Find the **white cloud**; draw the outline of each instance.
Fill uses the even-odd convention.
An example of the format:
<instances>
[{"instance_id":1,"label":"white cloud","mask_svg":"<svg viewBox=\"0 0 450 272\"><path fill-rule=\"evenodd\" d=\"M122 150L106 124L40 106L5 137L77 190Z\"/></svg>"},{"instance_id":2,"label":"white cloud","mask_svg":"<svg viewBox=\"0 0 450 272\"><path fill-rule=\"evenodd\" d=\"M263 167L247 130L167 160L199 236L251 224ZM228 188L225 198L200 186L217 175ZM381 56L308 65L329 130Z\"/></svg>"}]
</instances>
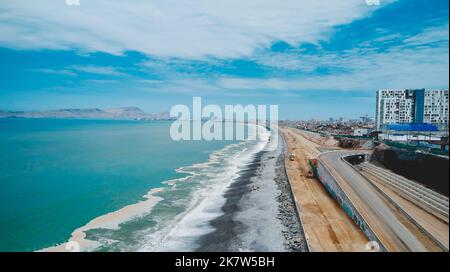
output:
<instances>
[{"instance_id":1,"label":"white cloud","mask_svg":"<svg viewBox=\"0 0 450 272\"><path fill-rule=\"evenodd\" d=\"M316 89L339 90L371 90L382 88L448 87L448 25L428 29L414 36L408 36L403 33L391 33L348 51L310 55L305 52L277 53L260 49L269 47L274 41L283 41L295 46L304 42L315 43L325 40L332 34L333 28L367 16L378 7L369 6L362 0L343 0L339 1L319 0L184 0L96 0L82 1L79 7L68 7L63 0L13 0L0 2L0 46L21 49L76 49L82 52L94 52L99 51L118 54L131 50L139 51L163 61L142 62L138 69L157 71L165 80L140 82L139 87L187 93L204 92L218 93L225 92L240 94L239 90L273 89L291 91ZM274 75L263 79L253 79L234 77L197 75L194 67L191 73L189 60L198 59L221 63L223 59L246 57L266 67L304 73L309 76L278 77ZM68 75L74 72L121 76L126 72L114 67L84 66L69 66L63 71ZM398 45L378 53L374 44L392 40L399 41ZM319 66L332 70L332 75L310 75ZM446 47L432 45L447 42ZM184 74L177 72L180 67L184 68ZM382 1L383 5L393 1ZM58 71L41 70L50 73Z\"/></svg>"},{"instance_id":2,"label":"white cloud","mask_svg":"<svg viewBox=\"0 0 450 272\"><path fill-rule=\"evenodd\" d=\"M73 77L76 76L76 75L77 74L72 71L64 69L35 69L32 71L48 74L61 75Z\"/></svg>"},{"instance_id":3,"label":"white cloud","mask_svg":"<svg viewBox=\"0 0 450 272\"><path fill-rule=\"evenodd\" d=\"M174 57L190 59L219 58L233 58L251 55L256 49L269 46L275 41L284 41L295 46L304 42L315 43L328 37L334 26L348 23L367 15L377 7L368 7L363 0L330 1L326 0L244 0L123 0L119 1L105 0L81 1L80 7L67 6L63 0L43 0L37 1L15 0L0 2L0 45L13 48L26 49L76 49L87 52L98 51L120 54L128 50L139 51L149 55L161 57Z\"/></svg>"},{"instance_id":4,"label":"white cloud","mask_svg":"<svg viewBox=\"0 0 450 272\"><path fill-rule=\"evenodd\" d=\"M75 65L70 67L72 70L85 73L101 75L116 76L123 76L127 74L122 72L117 69L119 68L108 66L97 66L85 65L77 66L79 65Z\"/></svg>"},{"instance_id":5,"label":"white cloud","mask_svg":"<svg viewBox=\"0 0 450 272\"><path fill-rule=\"evenodd\" d=\"M338 52L318 52L313 55L293 50L281 53L271 52L264 52L257 54L253 57L254 61L262 65L272 68L284 70L291 70L305 72L311 72L320 67L334 70L339 73L339 69L346 70L360 70L368 67L380 69L384 66L389 65L391 58L394 63L398 59L411 60L410 65L420 66L422 62L434 62L438 65L448 63L448 58L442 58L448 56L449 28L449 24L444 25L427 28L417 34L405 34L396 33L382 36L371 41L365 41L355 48ZM381 43L387 41L396 41L396 44L386 47ZM377 51L379 47L385 49L380 52ZM415 64L414 59L420 62Z\"/></svg>"},{"instance_id":6,"label":"white cloud","mask_svg":"<svg viewBox=\"0 0 450 272\"><path fill-rule=\"evenodd\" d=\"M80 72L84 73L100 75L115 76L124 76L128 74L120 71L118 67L104 66L82 65L74 65L72 66L66 67L63 69L51 69L45 68L39 69L35 69L32 71L43 73L59 75L63 75L73 77L77 76Z\"/></svg>"},{"instance_id":7,"label":"white cloud","mask_svg":"<svg viewBox=\"0 0 450 272\"><path fill-rule=\"evenodd\" d=\"M155 89L163 88L175 92L192 93L205 92L212 93L221 92L225 95L246 94L254 95L253 91L264 90L274 90L286 93L307 90L367 91L372 91L382 88L449 88L449 56L448 45L436 47L424 45L442 40L442 36L433 34L428 29L410 38L415 40L426 35L434 36L434 39L427 39L417 47L417 41L402 43L386 51L378 52L372 48L355 48L344 53L340 52L321 55L300 55L291 53L283 54L262 55L256 60L263 65L282 70L300 70L308 72L300 76L281 77L273 76L262 78L253 78L222 76L203 79L199 78L182 80L178 79L169 79L165 81L163 86L159 85ZM322 75L310 73L319 67L325 67L331 70L331 74ZM155 86L148 85L149 89Z\"/></svg>"},{"instance_id":8,"label":"white cloud","mask_svg":"<svg viewBox=\"0 0 450 272\"><path fill-rule=\"evenodd\" d=\"M280 71L293 71L305 75L301 77L257 79L233 78L223 78L218 81L221 87L232 89L251 89L255 88L281 90L312 90L317 89L324 90L374 90L380 88L449 88L449 75L448 24L428 28L417 34L401 34L397 33L386 36L382 41L394 40L398 43L381 51L377 48L380 38L349 50L337 52L326 52L310 55L295 50L285 53L264 53L255 55L253 59L261 65ZM330 71L331 75L319 75L312 73L319 68L324 68Z\"/></svg>"},{"instance_id":9,"label":"white cloud","mask_svg":"<svg viewBox=\"0 0 450 272\"><path fill-rule=\"evenodd\" d=\"M420 33L404 40L404 44L405 43L412 46L422 45L420 46L427 45L438 42L447 42L448 44L449 38L449 25L447 22L447 24L439 26L431 27Z\"/></svg>"},{"instance_id":10,"label":"white cloud","mask_svg":"<svg viewBox=\"0 0 450 272\"><path fill-rule=\"evenodd\" d=\"M448 88L449 84L448 66L448 49L437 48L405 49L396 48L388 52L380 53L373 52L365 54L356 53L345 56L335 55L316 57L303 58L304 63L300 66L318 67L322 65L332 69L344 68L348 70L343 72L334 72L330 75L313 75L289 78L250 79L242 78L222 78L218 80L218 85L227 89L237 89L241 90L256 89L289 90L352 90L367 91L382 88Z\"/></svg>"}]
</instances>

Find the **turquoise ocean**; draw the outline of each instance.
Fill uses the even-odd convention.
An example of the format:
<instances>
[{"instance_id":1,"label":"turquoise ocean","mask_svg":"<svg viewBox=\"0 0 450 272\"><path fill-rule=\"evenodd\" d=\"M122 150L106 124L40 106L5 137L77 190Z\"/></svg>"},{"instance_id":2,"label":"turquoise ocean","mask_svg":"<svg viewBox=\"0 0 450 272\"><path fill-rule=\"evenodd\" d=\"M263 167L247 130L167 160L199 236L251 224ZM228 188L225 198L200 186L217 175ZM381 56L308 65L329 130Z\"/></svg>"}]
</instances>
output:
<instances>
[{"instance_id":1,"label":"turquoise ocean","mask_svg":"<svg viewBox=\"0 0 450 272\"><path fill-rule=\"evenodd\" d=\"M261 147L257 142L205 141L173 141L169 136L171 121L129 121L50 119L0 119L0 251L35 251L67 242L73 231L98 217L143 200L143 196L155 188L165 188L156 195L162 199L154 208L131 220L122 223L118 229L94 229L86 231L87 239L99 242L98 251L155 251L194 250L196 237L211 231L208 222L220 214L221 196L229 183Z\"/></svg>"}]
</instances>

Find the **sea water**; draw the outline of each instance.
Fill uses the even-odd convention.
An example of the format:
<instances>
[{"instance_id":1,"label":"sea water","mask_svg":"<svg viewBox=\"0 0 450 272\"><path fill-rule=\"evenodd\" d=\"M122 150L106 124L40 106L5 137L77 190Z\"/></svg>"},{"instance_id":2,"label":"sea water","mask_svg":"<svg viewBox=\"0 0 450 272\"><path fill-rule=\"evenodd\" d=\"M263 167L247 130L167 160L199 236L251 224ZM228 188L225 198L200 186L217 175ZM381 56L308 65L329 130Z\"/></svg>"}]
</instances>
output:
<instances>
[{"instance_id":1,"label":"sea water","mask_svg":"<svg viewBox=\"0 0 450 272\"><path fill-rule=\"evenodd\" d=\"M208 222L221 214L220 208L224 201L223 194L241 169L251 161L253 155L263 148L265 141L173 141L169 135L171 122L163 121L128 121L49 119L0 119L0 251L33 251L57 245L68 241L73 231L98 217L138 202L153 188L164 188L156 195L163 199L151 209L114 229L105 228L86 231L87 239L98 242L99 246L92 250L105 251L167 251L194 250L199 236L212 231Z\"/></svg>"}]
</instances>

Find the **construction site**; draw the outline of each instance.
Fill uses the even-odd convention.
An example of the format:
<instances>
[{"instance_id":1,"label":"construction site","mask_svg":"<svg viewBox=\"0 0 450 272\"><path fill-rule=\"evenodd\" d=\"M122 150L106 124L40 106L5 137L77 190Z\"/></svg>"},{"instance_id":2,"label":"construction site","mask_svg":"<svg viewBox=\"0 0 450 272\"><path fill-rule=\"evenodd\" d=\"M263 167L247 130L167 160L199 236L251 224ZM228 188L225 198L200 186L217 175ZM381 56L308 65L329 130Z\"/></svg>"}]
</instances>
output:
<instances>
[{"instance_id":1,"label":"construction site","mask_svg":"<svg viewBox=\"0 0 450 272\"><path fill-rule=\"evenodd\" d=\"M315 252L358 252L375 251L398 252L449 252L449 206L448 189L437 188L435 184L443 181L421 182L397 173L386 167L378 160L380 148L370 142L361 142L327 136L293 127L283 126L280 130L284 137L288 148L285 161L285 165L310 251ZM448 157L444 159L448 166Z\"/></svg>"}]
</instances>

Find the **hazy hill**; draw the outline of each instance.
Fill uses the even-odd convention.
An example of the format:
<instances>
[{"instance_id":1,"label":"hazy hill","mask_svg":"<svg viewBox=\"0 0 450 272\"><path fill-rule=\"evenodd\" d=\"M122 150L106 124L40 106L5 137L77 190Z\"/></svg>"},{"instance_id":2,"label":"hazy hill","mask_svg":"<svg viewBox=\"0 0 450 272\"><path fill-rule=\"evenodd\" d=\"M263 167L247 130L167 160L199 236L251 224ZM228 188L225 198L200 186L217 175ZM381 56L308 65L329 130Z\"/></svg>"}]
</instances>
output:
<instances>
[{"instance_id":1,"label":"hazy hill","mask_svg":"<svg viewBox=\"0 0 450 272\"><path fill-rule=\"evenodd\" d=\"M137 120L167 120L171 119L169 113L166 112L154 114L150 114L145 112L139 108L135 107L125 107L121 108L106 109L104 110L96 108L90 109L64 109L45 111L0 111L0 118L71 118L94 119L114 119Z\"/></svg>"}]
</instances>

